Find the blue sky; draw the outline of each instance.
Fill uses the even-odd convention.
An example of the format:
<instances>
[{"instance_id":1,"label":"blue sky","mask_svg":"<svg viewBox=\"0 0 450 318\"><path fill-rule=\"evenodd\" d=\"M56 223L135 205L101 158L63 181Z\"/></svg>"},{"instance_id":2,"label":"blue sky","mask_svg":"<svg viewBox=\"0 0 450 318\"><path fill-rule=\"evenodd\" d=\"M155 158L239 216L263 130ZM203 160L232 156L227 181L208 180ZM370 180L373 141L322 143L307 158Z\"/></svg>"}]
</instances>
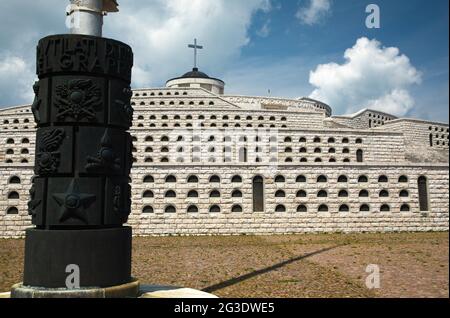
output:
<instances>
[{"instance_id":1,"label":"blue sky","mask_svg":"<svg viewBox=\"0 0 450 318\"><path fill-rule=\"evenodd\" d=\"M192 67L192 52L186 47L196 36L205 48L200 54L200 68L211 76L222 78L227 82L227 94L266 95L286 97L308 96L328 102L336 114L352 113L366 106L406 117L413 117L448 122L449 102L449 62L448 44L449 31L449 0L370 0L127 0L119 1L121 12L106 17L104 35L132 44L136 58L133 80L133 87L162 87L167 79L180 75ZM64 10L67 2L60 0L1 0L0 5L0 107L32 102L32 84L34 80L34 50L39 38L49 34L66 33ZM366 5L376 3L381 9L381 29L367 29L366 24Z\"/></svg>"},{"instance_id":2,"label":"blue sky","mask_svg":"<svg viewBox=\"0 0 450 318\"><path fill-rule=\"evenodd\" d=\"M302 66L309 70L318 64L333 62L344 63L343 52L354 44L357 39L363 36L380 41L383 45L396 47L411 60L412 64L422 73L422 83L411 88L411 92L416 101L416 107L405 115L448 122L449 98L448 90L449 76L449 0L424 1L420 0L382 0L372 1L350 0L333 0L330 13L316 24L309 26L299 23L294 14L302 3L307 3L307 1L278 1L281 5L281 9L265 13L259 13L255 16L251 31L253 42L242 49L242 57L250 59L255 56L268 61L277 61L297 56L302 57ZM365 25L365 20L368 14L364 11L369 3L376 3L381 8L381 29L368 29ZM304 73L299 76L301 91L299 95L308 95L308 73ZM270 19L270 33L266 38L258 37L258 30Z\"/></svg>"}]
</instances>

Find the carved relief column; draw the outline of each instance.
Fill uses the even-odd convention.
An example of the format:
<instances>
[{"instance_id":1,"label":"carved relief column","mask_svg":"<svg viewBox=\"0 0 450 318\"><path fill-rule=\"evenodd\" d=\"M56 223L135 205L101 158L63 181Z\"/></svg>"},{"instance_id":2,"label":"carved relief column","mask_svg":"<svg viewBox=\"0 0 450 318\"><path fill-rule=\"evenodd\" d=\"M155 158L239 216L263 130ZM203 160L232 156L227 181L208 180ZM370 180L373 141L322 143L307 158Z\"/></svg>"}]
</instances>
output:
<instances>
[{"instance_id":1,"label":"carved relief column","mask_svg":"<svg viewBox=\"0 0 450 318\"><path fill-rule=\"evenodd\" d=\"M133 110L130 103L131 95L130 83L133 60L132 49L126 44L113 40L85 35L57 35L44 38L39 42L37 49L37 74L40 80L33 86L36 96L32 109L37 125L35 175L30 193L29 211L35 228L27 230L26 239L24 281L25 286L49 288L66 288L67 270L68 265L77 265L80 271L80 287L109 287L129 283L131 279L131 228L122 226L127 221L131 206L131 190L129 176L132 164L132 139L127 131L132 124Z\"/></svg>"}]
</instances>

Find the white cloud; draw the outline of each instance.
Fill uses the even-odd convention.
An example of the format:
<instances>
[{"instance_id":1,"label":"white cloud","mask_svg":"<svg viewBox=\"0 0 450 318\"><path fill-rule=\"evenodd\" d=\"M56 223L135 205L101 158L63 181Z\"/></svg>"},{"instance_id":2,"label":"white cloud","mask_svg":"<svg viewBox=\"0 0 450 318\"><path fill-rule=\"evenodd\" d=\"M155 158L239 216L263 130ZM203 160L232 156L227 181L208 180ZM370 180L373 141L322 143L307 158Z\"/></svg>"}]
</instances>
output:
<instances>
[{"instance_id":1,"label":"white cloud","mask_svg":"<svg viewBox=\"0 0 450 318\"><path fill-rule=\"evenodd\" d=\"M0 101L7 100L15 100L15 104L21 104L30 103L33 98L33 93L32 86L34 78L32 66L28 64L25 60L19 57L10 55L4 55L0 57Z\"/></svg>"},{"instance_id":2,"label":"white cloud","mask_svg":"<svg viewBox=\"0 0 450 318\"><path fill-rule=\"evenodd\" d=\"M377 99L367 101L366 107L375 110L385 111L386 112L397 115L405 115L414 105L414 99L410 95L408 91L403 89L394 89L389 93Z\"/></svg>"},{"instance_id":3,"label":"white cloud","mask_svg":"<svg viewBox=\"0 0 450 318\"><path fill-rule=\"evenodd\" d=\"M0 107L31 103L34 95L32 87L35 79L35 58L36 46L39 39L49 34L65 33L65 17L64 12L66 5L66 1L56 0L37 0L33 1L25 0L4 0L0 2L0 28L5 32L0 32Z\"/></svg>"},{"instance_id":4,"label":"white cloud","mask_svg":"<svg viewBox=\"0 0 450 318\"><path fill-rule=\"evenodd\" d=\"M251 24L253 14L259 11L268 12L272 9L270 0L175 0L156 0L150 5L142 5L142 1L133 1L122 7L120 14L108 16L108 32L132 46L135 53L137 69L135 69L134 85L140 87L164 84L163 81L187 71L193 66L193 53L187 48L187 44L191 43L194 37L198 38L199 43L206 48L199 53L199 64L201 69L213 75L221 72L226 69L229 62L239 56L241 48L250 42L248 30Z\"/></svg>"},{"instance_id":5,"label":"white cloud","mask_svg":"<svg viewBox=\"0 0 450 318\"><path fill-rule=\"evenodd\" d=\"M271 0L147 0L129 0L120 2L120 12L108 15L105 19L104 36L122 41L132 46L135 54L135 67L133 71L133 87L153 87L163 85L169 78L181 75L193 67L193 52L186 46L196 37L205 48L199 55L200 68L213 76L223 73L240 55L241 49L250 42L249 31L254 14L258 12L269 13L272 9ZM35 48L38 40L45 35L67 33L65 26L65 8L69 1L53 0L1 0L0 5L0 27L9 32L0 32L0 61L3 70L0 74L0 106L12 105L32 101L32 87L34 78ZM20 11L20 20L16 17ZM14 52L13 56L8 52Z\"/></svg>"},{"instance_id":6,"label":"white cloud","mask_svg":"<svg viewBox=\"0 0 450 318\"><path fill-rule=\"evenodd\" d=\"M320 65L310 73L309 83L316 87L310 97L330 104L335 110L350 113L365 107L387 112L399 116L405 115L414 105L414 101L407 89L412 85L421 83L421 74L410 62L408 57L400 54L399 49L394 47L383 47L380 42L363 37L357 40L356 44L351 48L346 50L344 56L347 61L343 64L332 63Z\"/></svg>"},{"instance_id":7,"label":"white cloud","mask_svg":"<svg viewBox=\"0 0 450 318\"><path fill-rule=\"evenodd\" d=\"M331 10L331 0L309 0L309 5L302 7L297 11L296 16L303 24L309 25L313 25L318 23L325 17L330 14Z\"/></svg>"}]
</instances>

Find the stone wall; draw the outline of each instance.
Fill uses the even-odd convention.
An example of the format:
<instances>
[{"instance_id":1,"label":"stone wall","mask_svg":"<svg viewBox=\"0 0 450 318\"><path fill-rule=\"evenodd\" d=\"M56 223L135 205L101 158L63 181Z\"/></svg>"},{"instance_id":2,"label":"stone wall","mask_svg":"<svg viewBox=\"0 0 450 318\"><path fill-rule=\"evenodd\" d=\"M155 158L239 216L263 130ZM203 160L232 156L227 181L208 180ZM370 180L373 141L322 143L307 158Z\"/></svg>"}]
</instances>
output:
<instances>
[{"instance_id":1,"label":"stone wall","mask_svg":"<svg viewBox=\"0 0 450 318\"><path fill-rule=\"evenodd\" d=\"M132 211L129 224L133 226L135 235L154 235L275 234L337 232L447 231L449 219L449 171L447 165L359 165L351 164L339 166L323 164L317 165L281 165L274 169L269 169L265 166L245 165L215 165L207 166L187 165L183 168L176 166L152 165L136 165L133 170ZM22 237L24 229L32 225L27 213L28 190L33 173L31 167L2 167L0 213L0 238ZM253 188L252 181L255 176L264 176L264 212L253 212ZM428 193L429 211L419 211L418 176L426 176L428 181ZM6 199L13 190L19 194L20 199ZM17 207L19 215L6 214L11 207ZM20 183L10 184L12 176L20 176ZM187 212L193 205L199 212L191 213ZM187 196L192 191L196 191L198 197ZM379 196L383 190L388 191L388 196ZM340 211L345 204L349 212ZM343 190L348 193L348 197L342 197ZM306 208L308 212L300 212L300 207ZM194 180L187 180L196 175L198 182ZM328 208L328 212L322 211L324 206ZM232 179L238 175L242 180ZM327 180L317 179L323 175ZM173 175L176 180L166 178ZM388 181L380 179L384 175ZM338 179L345 175L346 180ZM362 191L368 191L362 197ZM324 198L320 193L327 193ZM220 178L214 180L212 176ZM406 179L400 180L403 175Z\"/></svg>"},{"instance_id":2,"label":"stone wall","mask_svg":"<svg viewBox=\"0 0 450 318\"><path fill-rule=\"evenodd\" d=\"M449 148L449 124L437 123L413 119L398 119L389 123L384 127L376 128L379 130L393 131L403 133L405 137L405 141L407 148L422 147L424 146L432 148L448 150Z\"/></svg>"},{"instance_id":3,"label":"stone wall","mask_svg":"<svg viewBox=\"0 0 450 318\"><path fill-rule=\"evenodd\" d=\"M31 218L28 214L28 208L27 204L29 200L29 191L31 187L31 181L34 174L33 169L29 164L23 165L17 165L7 166L0 164L0 234L0 238L15 238L24 237L25 233L25 229L31 227ZM17 209L18 214L8 214L14 212L13 209ZM20 180L12 180L13 177L18 177ZM12 196L15 192L18 196Z\"/></svg>"},{"instance_id":4,"label":"stone wall","mask_svg":"<svg viewBox=\"0 0 450 318\"><path fill-rule=\"evenodd\" d=\"M332 116L333 121L337 122L337 123L346 125L346 126L358 129L369 129L377 127L383 126L391 121L396 119L396 117L392 115L385 113L376 111L368 110L363 110L353 115L343 116Z\"/></svg>"},{"instance_id":5,"label":"stone wall","mask_svg":"<svg viewBox=\"0 0 450 318\"><path fill-rule=\"evenodd\" d=\"M139 106L135 106L135 113L134 128L159 128L196 127L201 124L205 127L216 127L221 128L226 127L233 128L237 127L246 128L275 128L282 129L286 128L295 129L307 129L305 128L318 129L324 126L324 114L313 112L297 112L267 111L263 112L259 111L245 111L238 109L231 109L227 110L210 107L210 109L194 107L184 107L180 109L167 109L159 107L152 108Z\"/></svg>"},{"instance_id":6,"label":"stone wall","mask_svg":"<svg viewBox=\"0 0 450 318\"><path fill-rule=\"evenodd\" d=\"M306 233L313 232L338 232L447 231L449 219L448 166L388 166L378 165L368 166L348 165L339 168L325 165L319 168L311 166L280 166L276 174L264 177L265 187L265 212L253 213L252 178L265 172L263 168L249 165L240 167L215 166L211 167L188 166L182 171L174 167L153 167L139 166L134 169L133 210L130 220L136 235L180 235ZM419 206L417 179L422 175L428 177L430 211L421 214ZM198 191L198 198L186 198L191 190ZM338 212L343 204L347 204L350 212ZM242 182L231 182L234 175L242 176ZM319 175L327 176L327 182L316 182ZM172 175L178 180L174 183L166 182L166 178ZM240 206L244 212L236 213L231 212L236 205ZM348 182L338 182L339 175L346 175ZM328 205L328 212L319 212L320 205ZM328 197L317 197L320 190L327 191ZM189 176L197 176L199 180L193 183L188 182ZM381 174L388 178L388 182L377 182ZM220 182L210 182L211 175L220 177ZM367 176L369 182L358 182L359 176ZM348 191L348 197L342 198L338 193L343 190ZM296 197L299 190L306 191L306 197ZM389 197L379 197L382 190L389 191ZM296 212L300 205L305 205L307 212ZM307 182L296 182L299 175L305 176ZM368 191L369 197L359 197L361 190ZM195 213L187 212L190 206L194 206L199 210ZM389 206L390 212L380 212L383 205ZM242 197L233 197L234 190L242 192ZM220 191L220 197L210 197L213 191ZM398 182L402 174L407 178L407 182ZM164 197L172 190L177 197ZM280 175L285 178L284 182L275 182ZM279 190L284 191L284 197L276 197ZM359 210L366 205L370 208L367 212ZM407 191L407 197L399 197L402 191ZM286 212L276 212L283 205ZM145 177L149 177L152 182L144 183ZM400 211L407 206L409 211ZM151 196L145 191L153 191Z\"/></svg>"},{"instance_id":7,"label":"stone wall","mask_svg":"<svg viewBox=\"0 0 450 318\"><path fill-rule=\"evenodd\" d=\"M449 141L449 126L446 124L436 123L413 119L399 119L391 122L382 127L379 127L375 130L397 132L404 134L405 144L405 156L409 161L416 162L448 162Z\"/></svg>"},{"instance_id":8,"label":"stone wall","mask_svg":"<svg viewBox=\"0 0 450 318\"><path fill-rule=\"evenodd\" d=\"M5 132L0 132L0 162L3 163L17 164L20 163L26 164L27 163L34 164L35 146L35 140L34 127L32 131L21 130Z\"/></svg>"},{"instance_id":9,"label":"stone wall","mask_svg":"<svg viewBox=\"0 0 450 318\"><path fill-rule=\"evenodd\" d=\"M399 133L364 131L357 131L337 129L319 130L307 130L244 128L179 128L168 129L164 128L137 128L132 129L131 133L134 138L134 155L136 163L162 162L173 163L187 163L191 162L216 163L223 162L240 163L239 151L244 148L248 151L247 162L277 162L281 163L290 162L294 163L305 162L357 162L356 151L362 150L365 163L385 162L396 163L405 161L405 151L403 135ZM22 164L34 165L35 142L34 129L29 131L21 130L0 132L0 141L3 145L0 149L0 162L11 165ZM214 122L207 119L208 124Z\"/></svg>"},{"instance_id":10,"label":"stone wall","mask_svg":"<svg viewBox=\"0 0 450 318\"><path fill-rule=\"evenodd\" d=\"M30 106L27 106L28 109L23 109L19 108L15 110L10 110L0 111L0 132L6 132L10 131L10 132L14 133L18 130L24 130L26 131L34 129L35 127L34 121L31 112L25 110L29 110Z\"/></svg>"},{"instance_id":11,"label":"stone wall","mask_svg":"<svg viewBox=\"0 0 450 318\"><path fill-rule=\"evenodd\" d=\"M403 134L398 133L340 130L294 130L288 129L272 130L240 128L232 128L183 129L179 128L170 130L164 129L136 129L131 131L134 138L134 154L137 163L153 162L158 163L164 162L171 163L177 162L182 163L196 162L211 163L227 162L236 163L243 162L239 156L239 151L244 148L248 151L247 162L275 162L283 163L288 162L296 163L305 162L328 162L332 160L337 163L341 162L357 162L357 150L363 150L363 163L374 163L379 162L394 163L405 162L405 154ZM195 161L196 157L201 160Z\"/></svg>"}]
</instances>

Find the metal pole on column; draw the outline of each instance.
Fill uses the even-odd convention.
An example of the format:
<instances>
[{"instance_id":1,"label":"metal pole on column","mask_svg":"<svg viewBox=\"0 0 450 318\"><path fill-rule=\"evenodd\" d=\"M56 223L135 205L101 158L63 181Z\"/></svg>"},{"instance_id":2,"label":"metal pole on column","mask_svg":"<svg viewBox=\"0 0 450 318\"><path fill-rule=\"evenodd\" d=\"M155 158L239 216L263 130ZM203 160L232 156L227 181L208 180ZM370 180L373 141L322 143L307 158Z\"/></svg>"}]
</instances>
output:
<instances>
[{"instance_id":1,"label":"metal pole on column","mask_svg":"<svg viewBox=\"0 0 450 318\"><path fill-rule=\"evenodd\" d=\"M36 95L32 108L37 126L36 141L35 175L30 193L29 211L34 227L26 231L24 274L24 282L14 286L11 294L13 298L58 297L134 297L138 291L138 283L131 278L131 228L125 226L131 209L131 190L129 179L132 162L132 139L128 131L132 124L133 112L130 101L132 93L130 88L133 53L129 46L121 42L101 37L104 13L118 11L116 0L71 0L68 12L71 24L70 34L49 36L40 40L37 47L37 73L39 80L33 87Z\"/></svg>"}]
</instances>

